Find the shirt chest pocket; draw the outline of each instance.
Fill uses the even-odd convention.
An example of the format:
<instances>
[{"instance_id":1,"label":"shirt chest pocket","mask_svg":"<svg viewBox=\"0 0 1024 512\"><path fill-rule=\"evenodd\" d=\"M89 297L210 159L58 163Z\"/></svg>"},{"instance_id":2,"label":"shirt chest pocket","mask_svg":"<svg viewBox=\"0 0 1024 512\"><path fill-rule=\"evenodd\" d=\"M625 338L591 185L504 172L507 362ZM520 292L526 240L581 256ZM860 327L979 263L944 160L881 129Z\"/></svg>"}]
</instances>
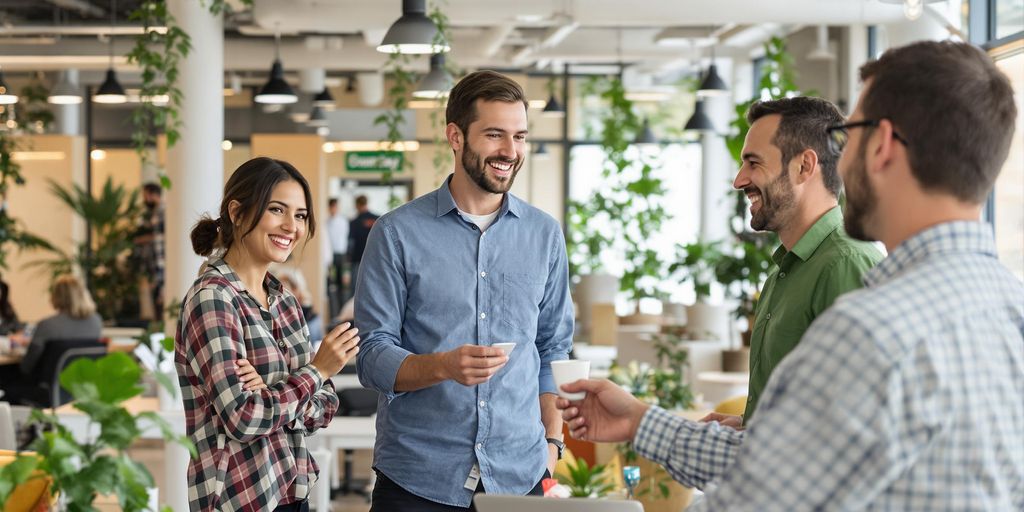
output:
<instances>
[{"instance_id":1,"label":"shirt chest pocket","mask_svg":"<svg viewBox=\"0 0 1024 512\"><path fill-rule=\"evenodd\" d=\"M535 336L540 304L544 296L545 283L543 279L532 274L522 273L504 273L502 284L502 321L511 327L529 336Z\"/></svg>"}]
</instances>

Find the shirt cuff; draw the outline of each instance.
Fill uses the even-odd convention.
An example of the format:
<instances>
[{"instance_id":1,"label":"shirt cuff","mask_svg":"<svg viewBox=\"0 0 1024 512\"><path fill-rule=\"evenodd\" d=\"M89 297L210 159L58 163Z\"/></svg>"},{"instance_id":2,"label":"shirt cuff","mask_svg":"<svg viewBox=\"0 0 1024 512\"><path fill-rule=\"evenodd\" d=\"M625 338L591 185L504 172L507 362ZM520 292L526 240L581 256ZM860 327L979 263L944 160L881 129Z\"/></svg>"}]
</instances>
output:
<instances>
[{"instance_id":1,"label":"shirt cuff","mask_svg":"<svg viewBox=\"0 0 1024 512\"><path fill-rule=\"evenodd\" d=\"M685 420L657 406L651 406L642 418L633 442L633 448L638 454L655 462L662 463L669 459L673 446L677 439L677 431L685 426Z\"/></svg>"},{"instance_id":2,"label":"shirt cuff","mask_svg":"<svg viewBox=\"0 0 1024 512\"><path fill-rule=\"evenodd\" d=\"M557 394L558 390L553 378L553 373L551 367L551 361L564 360L568 358L566 354L564 357L557 357L550 360L541 362L538 379L539 394L543 394L548 393L553 394Z\"/></svg>"},{"instance_id":3,"label":"shirt cuff","mask_svg":"<svg viewBox=\"0 0 1024 512\"><path fill-rule=\"evenodd\" d=\"M396 393L394 389L395 384L399 370L406 358L413 354L411 351L393 345L386 346L376 354L371 361L364 361L372 366L373 386L386 395L386 399L390 400L398 396L403 393Z\"/></svg>"}]
</instances>

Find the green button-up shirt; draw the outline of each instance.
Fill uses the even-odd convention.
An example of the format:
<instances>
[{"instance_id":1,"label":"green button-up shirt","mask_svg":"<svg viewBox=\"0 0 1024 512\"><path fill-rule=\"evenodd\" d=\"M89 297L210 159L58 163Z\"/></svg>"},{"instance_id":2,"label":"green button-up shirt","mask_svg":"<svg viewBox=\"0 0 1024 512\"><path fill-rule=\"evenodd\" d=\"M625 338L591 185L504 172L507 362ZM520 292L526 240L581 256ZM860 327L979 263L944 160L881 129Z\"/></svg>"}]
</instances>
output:
<instances>
[{"instance_id":1,"label":"green button-up shirt","mask_svg":"<svg viewBox=\"0 0 1024 512\"><path fill-rule=\"evenodd\" d=\"M881 252L872 244L853 240L843 231L841 209L837 206L824 214L800 239L790 251L781 245L773 255L774 264L764 285L755 312L755 320L751 338L750 371L748 398L744 414L744 422L749 421L773 370L796 345L815 318L832 304L840 294L862 287L862 275L884 258Z\"/></svg>"}]
</instances>

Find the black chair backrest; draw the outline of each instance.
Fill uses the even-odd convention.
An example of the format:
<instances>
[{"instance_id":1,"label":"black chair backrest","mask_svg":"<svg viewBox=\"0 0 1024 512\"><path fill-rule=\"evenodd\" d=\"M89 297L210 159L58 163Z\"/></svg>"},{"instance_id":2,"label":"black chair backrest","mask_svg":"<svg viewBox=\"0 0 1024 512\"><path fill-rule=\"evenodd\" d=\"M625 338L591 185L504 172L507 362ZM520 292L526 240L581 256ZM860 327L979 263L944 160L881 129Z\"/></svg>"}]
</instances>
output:
<instances>
[{"instance_id":1,"label":"black chair backrest","mask_svg":"<svg viewBox=\"0 0 1024 512\"><path fill-rule=\"evenodd\" d=\"M36 373L40 386L46 389L50 402L50 407L57 407L71 400L70 395L60 387L59 374L75 359L82 357L97 359L106 354L107 346L97 338L82 338L80 339L51 339L46 342L38 364L36 368Z\"/></svg>"},{"instance_id":2,"label":"black chair backrest","mask_svg":"<svg viewBox=\"0 0 1024 512\"><path fill-rule=\"evenodd\" d=\"M339 399L339 406L337 414L340 416L371 416L376 413L379 395L377 391L371 389L359 388L343 388L336 391Z\"/></svg>"}]
</instances>

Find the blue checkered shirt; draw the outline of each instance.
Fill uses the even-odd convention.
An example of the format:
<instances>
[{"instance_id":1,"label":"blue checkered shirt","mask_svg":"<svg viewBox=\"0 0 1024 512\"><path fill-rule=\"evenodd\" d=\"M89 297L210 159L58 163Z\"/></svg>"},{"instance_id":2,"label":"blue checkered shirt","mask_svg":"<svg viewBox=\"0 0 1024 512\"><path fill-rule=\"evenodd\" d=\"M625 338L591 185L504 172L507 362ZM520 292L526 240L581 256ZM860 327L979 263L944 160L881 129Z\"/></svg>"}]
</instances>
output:
<instances>
[{"instance_id":1,"label":"blue checkered shirt","mask_svg":"<svg viewBox=\"0 0 1024 512\"><path fill-rule=\"evenodd\" d=\"M865 277L866 288L843 296L813 323L798 346L773 373L759 408L747 431L736 431L711 423L688 422L654 407L645 415L634 443L639 453L666 466L675 479L686 485L705 488L707 496L693 510L749 510L1024 511L1024 285L997 261L991 227L976 222L953 222L934 226L907 240Z\"/></svg>"}]
</instances>

